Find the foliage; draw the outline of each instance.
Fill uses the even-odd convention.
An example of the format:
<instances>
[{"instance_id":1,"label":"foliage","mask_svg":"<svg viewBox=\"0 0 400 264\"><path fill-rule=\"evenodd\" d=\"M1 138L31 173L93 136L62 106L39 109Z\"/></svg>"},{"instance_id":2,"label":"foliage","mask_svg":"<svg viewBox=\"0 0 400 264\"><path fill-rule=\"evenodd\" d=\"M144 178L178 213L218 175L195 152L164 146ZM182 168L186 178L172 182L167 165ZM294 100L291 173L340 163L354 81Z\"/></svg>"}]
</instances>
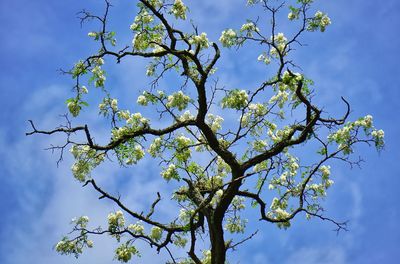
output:
<instances>
[{"instance_id":1,"label":"foliage","mask_svg":"<svg viewBox=\"0 0 400 264\"><path fill-rule=\"evenodd\" d=\"M300 46L301 37L305 32L324 31L332 23L327 14L313 10L313 0L286 1L248 0L247 5L264 11L271 23L271 28L267 29L257 20L248 20L238 29L223 29L218 42L211 41L205 32L199 33L195 25L192 32L184 32L174 26L178 20L186 21L190 9L180 0L138 0L137 14L130 26L133 35L131 44L122 48L118 47L115 32L108 30L108 18L111 4L106 0L106 11L102 17L82 11L82 22L93 20L101 24L101 31L90 31L87 35L100 45L97 53L79 62L68 72L75 81L75 96L67 100L67 107L74 118L89 107L85 99L90 89L100 89L105 96L99 99L99 117L111 120L110 141L104 144L95 143L88 125L74 127L68 119L67 125L50 131L37 130L32 121L33 131L27 134L44 134L63 133L67 135L67 144L56 148L63 150L69 145L75 161L71 170L78 181L93 187L104 198L112 201L121 209L108 215L108 228L88 228L89 218L84 216L74 220L73 236L64 237L56 246L57 252L79 256L84 248L94 246L89 236L107 234L115 238L119 244L115 251L115 259L126 262L141 255L136 245L141 240L158 249L169 252L173 263L226 263L228 252L254 236L246 228L248 222L254 220L244 218L244 210L258 210L260 219L285 229L289 228L293 219L300 214L332 222L339 230L345 228L345 224L324 216L321 201L333 183L329 161L338 160L353 164L358 163L350 158L358 143L374 144L378 150L384 146L384 132L373 127L373 116L367 115L353 122L347 120L350 112L350 104L342 98L347 110L341 118L326 117L321 108L313 103L314 83L302 73L293 72L295 65L291 56L294 48ZM157 216L157 205L161 199L160 193L152 204L148 215L132 210L117 197L105 191L97 184L90 172L108 159L116 158L122 166L134 166L146 158L161 163L160 177L176 189L170 195L179 208L175 218L169 221ZM129 109L121 109L117 99L112 97L106 79L105 63L114 60L118 63L128 57L148 59L146 74L153 84L137 98L137 104L157 112L164 126L154 125L157 121L138 112L132 114ZM221 54L220 46L235 49L238 53L252 43L258 44L261 49L257 60L264 66L274 70L274 74L255 87L219 88L217 67ZM181 85L175 89L157 90L160 81L166 74L175 74ZM287 35L278 31L279 12L287 12L286 20L293 28L292 33ZM312 151L315 147L315 161L302 160L298 153L307 147ZM176 256L171 252L170 247L186 248L187 256ZM204 249L197 241L199 237L208 237L209 242ZM75 132L82 132L84 137L74 139ZM237 121L227 122L233 115Z\"/></svg>"}]
</instances>

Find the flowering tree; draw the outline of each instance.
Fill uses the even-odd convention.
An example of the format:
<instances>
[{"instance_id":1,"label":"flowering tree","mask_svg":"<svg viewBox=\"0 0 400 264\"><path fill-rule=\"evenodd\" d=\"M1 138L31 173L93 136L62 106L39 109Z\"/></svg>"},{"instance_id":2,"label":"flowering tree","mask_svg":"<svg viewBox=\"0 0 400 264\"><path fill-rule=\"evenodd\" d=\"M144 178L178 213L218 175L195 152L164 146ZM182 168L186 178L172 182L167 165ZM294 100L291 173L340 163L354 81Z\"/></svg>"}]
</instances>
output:
<instances>
[{"instance_id":1,"label":"flowering tree","mask_svg":"<svg viewBox=\"0 0 400 264\"><path fill-rule=\"evenodd\" d=\"M141 255L136 244L146 242L158 251L165 250L171 255L168 263L202 263L223 264L227 262L227 253L255 235L246 230L247 219L243 217L244 210L257 210L260 220L275 224L280 228L288 228L297 215L329 221L340 230L346 227L345 222L339 222L325 216L320 202L332 184L329 161L337 160L353 164L359 162L350 158L357 143L373 144L378 149L383 148L383 131L375 129L370 115L348 122L350 105L343 97L344 115L338 118L328 116L313 101L313 82L302 73L294 72L296 66L291 55L295 47L301 46L301 37L305 32L323 31L332 23L326 13L313 9L313 0L280 1L248 0L247 5L262 10L271 24L248 19L239 29L224 29L218 41L212 41L194 25L192 31L186 33L173 24L184 24L190 9L180 0L137 0L138 12L130 28L133 34L132 44L121 48L117 44L114 32L108 30L108 20L111 3L106 0L105 14L99 17L83 10L81 21L95 20L102 28L87 35L99 43L99 51L76 64L68 73L74 80L75 96L67 100L68 110L74 118L89 106L85 101L90 86L103 92L104 96L99 100L99 117L111 120L110 141L102 144L95 140L88 125L74 126L68 117L66 125L49 131L38 130L31 120L32 131L28 135L61 133L66 135L65 145L53 147L62 151L69 146L75 161L72 167L73 176L85 186L91 186L105 199L112 201L121 209L108 214L108 227L89 228L89 217L83 216L73 219L73 233L63 238L55 247L58 252L78 256L85 249L94 246L90 237L97 235L110 235L120 243L115 251L116 259L125 262ZM148 212L137 212L123 203L120 197L111 194L98 185L91 171L108 159L118 159L121 166L132 167L147 158L161 164L160 177L176 189L170 194L158 193ZM129 109L121 109L106 83L106 75L103 65L106 60L119 62L130 57L148 59L146 74L152 83L137 99L138 107L152 108L164 122L157 122L157 118L145 117L139 112L131 113ZM238 53L252 43L258 44L260 51L258 61L274 73L256 86L243 89L220 88L217 81L217 68L221 54L221 48L235 48ZM173 219L166 219L157 214L157 206L163 197L172 197L178 211ZM174 84L177 89L159 90L159 81L167 75L176 77ZM292 28L290 35L279 32L281 13ZM302 159L301 154L306 147L315 153L313 158ZM178 256L173 247L185 248L186 256ZM234 117L235 122L224 122L227 116ZM208 243L198 242L199 237L207 237Z\"/></svg>"}]
</instances>

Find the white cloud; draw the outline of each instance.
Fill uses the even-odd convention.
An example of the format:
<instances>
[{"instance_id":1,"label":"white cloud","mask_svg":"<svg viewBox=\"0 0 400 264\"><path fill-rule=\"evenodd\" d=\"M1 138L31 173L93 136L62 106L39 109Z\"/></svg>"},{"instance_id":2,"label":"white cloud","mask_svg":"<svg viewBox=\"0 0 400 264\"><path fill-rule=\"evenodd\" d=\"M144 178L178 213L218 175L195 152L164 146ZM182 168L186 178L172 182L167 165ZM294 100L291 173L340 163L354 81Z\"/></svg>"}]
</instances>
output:
<instances>
[{"instance_id":1,"label":"white cloud","mask_svg":"<svg viewBox=\"0 0 400 264\"><path fill-rule=\"evenodd\" d=\"M252 259L251 263L256 264L267 264L272 263L269 259L267 255L262 253L256 253L252 258Z\"/></svg>"},{"instance_id":2,"label":"white cloud","mask_svg":"<svg viewBox=\"0 0 400 264\"><path fill-rule=\"evenodd\" d=\"M190 9L190 16L195 17L195 21L208 27L218 25L230 18L233 12L235 12L240 4L244 7L245 5L244 1L232 0L222 0L218 1L206 0L204 1L191 1L187 3Z\"/></svg>"},{"instance_id":3,"label":"white cloud","mask_svg":"<svg viewBox=\"0 0 400 264\"><path fill-rule=\"evenodd\" d=\"M296 264L300 263L305 264L343 264L348 263L345 250L341 248L337 247L323 247L319 248L301 248L294 251L287 259L284 263L287 264Z\"/></svg>"}]
</instances>

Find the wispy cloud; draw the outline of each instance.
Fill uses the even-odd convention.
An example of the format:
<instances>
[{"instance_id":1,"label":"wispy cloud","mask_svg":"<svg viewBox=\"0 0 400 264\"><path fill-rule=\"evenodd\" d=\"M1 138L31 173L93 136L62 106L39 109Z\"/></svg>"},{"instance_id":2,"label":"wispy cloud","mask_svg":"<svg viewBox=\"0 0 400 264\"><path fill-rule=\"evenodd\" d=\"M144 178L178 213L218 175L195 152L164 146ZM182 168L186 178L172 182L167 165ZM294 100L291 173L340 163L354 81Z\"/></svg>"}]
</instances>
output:
<instances>
[{"instance_id":1,"label":"wispy cloud","mask_svg":"<svg viewBox=\"0 0 400 264\"><path fill-rule=\"evenodd\" d=\"M296 249L294 253L291 254L284 263L287 264L295 264L299 263L306 264L344 264L348 262L345 251L341 248L324 247L320 248L302 248Z\"/></svg>"}]
</instances>

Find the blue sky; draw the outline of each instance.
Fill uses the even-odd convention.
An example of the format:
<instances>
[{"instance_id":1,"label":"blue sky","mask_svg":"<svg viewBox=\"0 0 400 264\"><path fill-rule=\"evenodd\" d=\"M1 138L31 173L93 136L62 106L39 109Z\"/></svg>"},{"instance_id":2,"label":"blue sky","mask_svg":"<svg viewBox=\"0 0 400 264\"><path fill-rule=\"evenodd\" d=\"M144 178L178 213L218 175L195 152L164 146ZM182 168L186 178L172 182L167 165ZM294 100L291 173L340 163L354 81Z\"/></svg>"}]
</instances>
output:
<instances>
[{"instance_id":1,"label":"blue sky","mask_svg":"<svg viewBox=\"0 0 400 264\"><path fill-rule=\"evenodd\" d=\"M349 220L349 231L336 235L331 224L315 220L308 222L300 218L286 232L268 224L250 226L261 230L257 236L232 255L232 263L303 263L307 264L378 263L396 263L400 257L400 229L397 224L400 217L400 199L398 195L400 183L399 157L400 111L399 62L400 56L399 15L400 1L389 0L379 3L370 0L338 1L321 1L317 4L330 15L333 23L324 34L315 33L305 39L308 45L298 50L296 57L305 74L315 81L318 94L317 100L332 113L341 113L342 106L337 100L343 95L352 105L351 119L368 114L373 115L376 127L385 129L386 149L378 154L371 148L359 148L359 153L365 161L360 169L336 165L332 170L335 182L324 204L328 215L340 220ZM115 209L112 204L97 200L95 193L89 189L85 189L72 179L69 169L72 161L69 156L56 168L57 156L43 149L63 139L59 137L25 137L25 132L29 130L27 119L32 119L45 128L55 127L63 121L58 115L66 111L64 100L70 96L71 79L56 72L60 68L68 68L79 59L94 52L96 47L87 37L87 32L96 29L88 25L81 28L75 14L82 8L102 12L102 1L56 1L0 0L0 33L2 37L0 44L0 90L2 101L0 140L0 208L3 213L0 219L0 264L39 263L110 263L112 259L114 242L108 239L96 240L96 247L77 260L56 254L52 248L59 238L69 231L68 223L74 216L87 214L98 224L103 223L108 213ZM191 9L191 15L202 31L206 31L212 40L216 40L222 30L228 27L238 27L245 22L244 1L240 0L200 1L186 1ZM143 161L131 174L142 176L123 175L113 166L104 167L98 177L100 182L127 195L124 199L137 209L144 206L147 197L157 190L166 188L162 182L149 175L152 164ZM250 50L243 58L225 50L220 79L229 86L242 86L252 81L252 76L261 72L244 66L247 60L253 60ZM126 104L138 95L132 89L142 89L136 84L143 80L141 63L130 65L122 64L109 80L120 88L113 92L124 96ZM114 1L112 27L127 29L134 16L134 1ZM153 252L147 249L139 263L154 263ZM105 130L100 129L95 136L106 138ZM122 41L129 42L130 35L122 35ZM255 12L249 10L249 16L254 18Z\"/></svg>"}]
</instances>

